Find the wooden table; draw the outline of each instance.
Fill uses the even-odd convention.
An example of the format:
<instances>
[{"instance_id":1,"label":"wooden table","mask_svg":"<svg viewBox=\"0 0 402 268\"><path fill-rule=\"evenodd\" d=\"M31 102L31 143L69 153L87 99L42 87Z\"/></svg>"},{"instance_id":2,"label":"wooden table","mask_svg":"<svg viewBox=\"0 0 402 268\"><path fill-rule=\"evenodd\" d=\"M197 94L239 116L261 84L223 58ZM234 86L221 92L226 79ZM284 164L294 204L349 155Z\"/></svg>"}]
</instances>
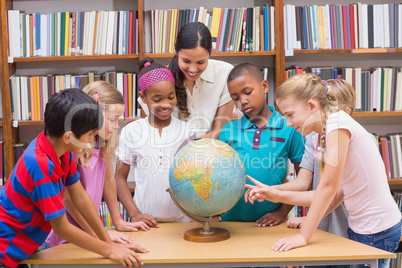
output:
<instances>
[{"instance_id":1,"label":"wooden table","mask_svg":"<svg viewBox=\"0 0 402 268\"><path fill-rule=\"evenodd\" d=\"M317 230L308 246L285 252L275 252L270 249L279 238L296 234L299 230L287 228L285 224L273 227L257 228L254 222L226 222L214 223L212 226L226 228L230 233L231 237L225 241L210 243L197 243L184 240L183 235L186 230L202 226L192 221L191 223L162 223L159 228L144 232L126 233L134 238L134 242L147 248L151 252L140 255L144 262L144 268L151 267L220 267L281 266L351 264L369 264L373 267L377 268L377 259L388 258L394 258L394 254L368 246L321 231ZM32 267L72 267L76 268L85 267L122 267L117 263L69 243L36 253L23 263L33 264Z\"/></svg>"}]
</instances>

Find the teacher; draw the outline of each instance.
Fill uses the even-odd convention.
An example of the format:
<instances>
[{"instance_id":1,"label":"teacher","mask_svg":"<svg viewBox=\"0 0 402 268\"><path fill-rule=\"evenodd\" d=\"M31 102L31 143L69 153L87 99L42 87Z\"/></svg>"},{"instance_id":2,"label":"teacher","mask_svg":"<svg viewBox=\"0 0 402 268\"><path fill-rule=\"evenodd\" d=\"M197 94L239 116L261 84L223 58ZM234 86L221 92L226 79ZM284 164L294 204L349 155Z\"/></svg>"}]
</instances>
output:
<instances>
[{"instance_id":1,"label":"teacher","mask_svg":"<svg viewBox=\"0 0 402 268\"><path fill-rule=\"evenodd\" d=\"M177 106L172 115L184 121L188 121L196 130L198 138L213 138L218 139L223 125L231 121L234 105L229 94L227 86L227 77L233 66L226 62L210 59L212 48L212 38L209 30L203 23L197 22L185 24L177 34L175 45L175 55L170 62L169 67L173 74L175 81L175 86L177 101ZM148 110L145 104L139 101L145 113L148 114Z\"/></svg>"}]
</instances>

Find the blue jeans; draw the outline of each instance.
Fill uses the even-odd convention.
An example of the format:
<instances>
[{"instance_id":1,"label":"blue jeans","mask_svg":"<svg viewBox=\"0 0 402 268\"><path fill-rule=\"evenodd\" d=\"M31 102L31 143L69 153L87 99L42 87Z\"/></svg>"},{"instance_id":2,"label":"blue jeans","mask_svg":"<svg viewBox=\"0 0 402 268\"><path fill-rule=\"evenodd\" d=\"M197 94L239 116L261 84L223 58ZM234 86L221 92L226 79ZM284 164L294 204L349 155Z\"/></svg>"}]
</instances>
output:
<instances>
[{"instance_id":1,"label":"blue jeans","mask_svg":"<svg viewBox=\"0 0 402 268\"><path fill-rule=\"evenodd\" d=\"M349 239L371 246L377 248L393 253L398 247L401 236L402 221L386 230L375 234L358 234L354 232L348 227L348 233ZM378 268L385 268L389 267L390 259L378 259Z\"/></svg>"}]
</instances>

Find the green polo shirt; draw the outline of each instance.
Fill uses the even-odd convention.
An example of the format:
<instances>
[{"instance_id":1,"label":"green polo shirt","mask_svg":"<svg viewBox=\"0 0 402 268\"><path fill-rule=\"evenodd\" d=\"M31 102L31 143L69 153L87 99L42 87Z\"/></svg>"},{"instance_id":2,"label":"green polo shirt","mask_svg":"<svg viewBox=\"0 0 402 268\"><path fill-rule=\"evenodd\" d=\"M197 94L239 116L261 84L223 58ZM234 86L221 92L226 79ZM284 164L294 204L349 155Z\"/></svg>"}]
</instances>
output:
<instances>
[{"instance_id":1,"label":"green polo shirt","mask_svg":"<svg viewBox=\"0 0 402 268\"><path fill-rule=\"evenodd\" d=\"M220 134L219 140L227 143L237 151L245 166L246 174L267 185L276 185L281 184L286 175L288 159L293 163L300 162L304 152L304 137L292 127L287 127L285 117L278 113L272 105L267 107L273 112L267 125L260 128L248 120L246 116L224 125ZM261 202L254 202L254 206L249 203L246 203L242 197L237 204L230 210L221 216L224 221L255 221L259 219L267 213L275 211L281 204L267 201ZM252 184L248 179L247 184Z\"/></svg>"}]
</instances>

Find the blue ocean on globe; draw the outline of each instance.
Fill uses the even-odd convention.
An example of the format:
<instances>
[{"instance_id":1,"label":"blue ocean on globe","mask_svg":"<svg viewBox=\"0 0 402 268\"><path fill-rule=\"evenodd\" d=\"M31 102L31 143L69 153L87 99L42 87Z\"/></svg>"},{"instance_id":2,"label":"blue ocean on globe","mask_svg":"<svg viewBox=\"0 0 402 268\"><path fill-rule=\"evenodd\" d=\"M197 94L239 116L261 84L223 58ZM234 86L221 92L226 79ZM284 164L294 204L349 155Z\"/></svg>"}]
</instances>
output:
<instances>
[{"instance_id":1,"label":"blue ocean on globe","mask_svg":"<svg viewBox=\"0 0 402 268\"><path fill-rule=\"evenodd\" d=\"M245 188L246 178L244 165L241 160L237 152L230 146L222 141L209 139L202 139L191 142L178 151L171 165L169 176L170 188L180 206L189 212L198 216L207 217L223 214L234 206L242 196Z\"/></svg>"}]
</instances>

